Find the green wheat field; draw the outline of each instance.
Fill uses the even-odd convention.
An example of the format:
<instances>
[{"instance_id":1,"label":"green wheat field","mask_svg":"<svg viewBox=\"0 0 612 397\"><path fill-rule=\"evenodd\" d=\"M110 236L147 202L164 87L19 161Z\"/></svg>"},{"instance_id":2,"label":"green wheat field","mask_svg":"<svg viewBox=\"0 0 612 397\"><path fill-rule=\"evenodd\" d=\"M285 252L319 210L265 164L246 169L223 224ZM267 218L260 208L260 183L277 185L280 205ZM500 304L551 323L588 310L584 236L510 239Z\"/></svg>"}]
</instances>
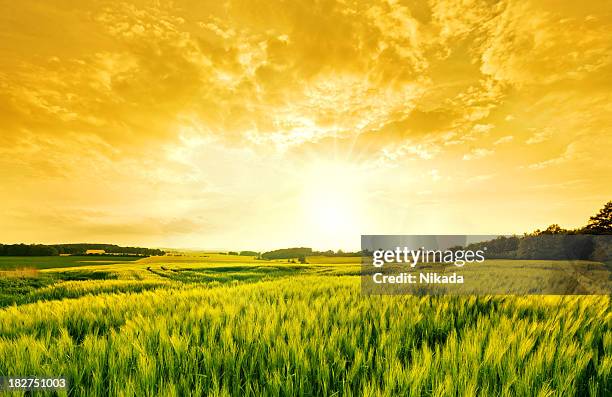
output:
<instances>
[{"instance_id":1,"label":"green wheat field","mask_svg":"<svg viewBox=\"0 0 612 397\"><path fill-rule=\"evenodd\" d=\"M307 264L257 260L249 257L194 252L188 255L144 258L91 259L81 257L49 258L0 258L0 376L66 376L71 387L58 395L85 396L178 396L182 395L287 396L459 396L608 396L612 394L612 318L609 296L470 296L362 296L360 287L359 258L307 257Z\"/></svg>"}]
</instances>

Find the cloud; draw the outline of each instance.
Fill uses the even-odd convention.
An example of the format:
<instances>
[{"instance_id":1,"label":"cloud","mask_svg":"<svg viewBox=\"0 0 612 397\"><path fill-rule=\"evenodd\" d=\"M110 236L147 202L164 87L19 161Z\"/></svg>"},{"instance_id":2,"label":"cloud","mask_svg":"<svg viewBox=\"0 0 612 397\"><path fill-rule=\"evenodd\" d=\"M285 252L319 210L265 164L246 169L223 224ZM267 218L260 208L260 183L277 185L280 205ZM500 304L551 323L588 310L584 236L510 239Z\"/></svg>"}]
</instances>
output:
<instances>
[{"instance_id":1,"label":"cloud","mask_svg":"<svg viewBox=\"0 0 612 397\"><path fill-rule=\"evenodd\" d=\"M514 137L512 135L509 135L501 137L494 142L494 145L498 145L508 143L513 141Z\"/></svg>"},{"instance_id":2,"label":"cloud","mask_svg":"<svg viewBox=\"0 0 612 397\"><path fill-rule=\"evenodd\" d=\"M302 2L283 3L271 1L244 7L235 4L188 6L81 3L75 10L59 6L51 22L42 8L28 6L12 16L14 22L26 17L42 30L61 35L52 27L69 23L65 36L54 42L28 34L6 33L17 45L9 50L13 64L1 77L4 139L15 143L24 129L60 139L67 133L88 133L125 151L176 140L177 118L195 113L208 132L237 145L272 145L281 151L327 138L386 133L391 140L452 130L469 140L494 128L487 119L506 97L505 82L536 84L554 75L587 77L606 67L606 19L594 18L601 7L590 3L584 16L569 6L560 7L556 15L531 2L501 3L492 8L483 2L435 1L428 7L385 2L330 3L329 8L311 7ZM79 35L73 29L81 16L90 35ZM575 53L565 54L574 42L573 31L583 32ZM25 47L50 56L31 58Z\"/></svg>"},{"instance_id":3,"label":"cloud","mask_svg":"<svg viewBox=\"0 0 612 397\"><path fill-rule=\"evenodd\" d=\"M545 141L551 138L553 134L551 130L547 129L547 130L535 132L532 136L527 139L526 142L528 145L537 144Z\"/></svg>"},{"instance_id":4,"label":"cloud","mask_svg":"<svg viewBox=\"0 0 612 397\"><path fill-rule=\"evenodd\" d=\"M565 149L565 151L560 156L539 162L528 165L530 169L538 170L553 166L559 165L576 159L587 160L588 156L583 152L578 149L578 145L575 143L570 143Z\"/></svg>"},{"instance_id":5,"label":"cloud","mask_svg":"<svg viewBox=\"0 0 612 397\"><path fill-rule=\"evenodd\" d=\"M471 151L471 152L464 154L463 159L464 160L473 160L480 159L484 157L492 155L494 151L484 148L476 148Z\"/></svg>"},{"instance_id":6,"label":"cloud","mask_svg":"<svg viewBox=\"0 0 612 397\"><path fill-rule=\"evenodd\" d=\"M353 8L339 3L327 10L307 7L300 3L278 4L273 2L258 5L267 12L254 14L250 7L229 6L224 10L208 4L196 10L179 9L169 5L143 7L131 4L100 5L84 3L74 11L77 15L89 15L87 30L92 34L86 38L75 35L57 40L74 51L64 53L56 46L46 43L45 51L54 54L46 59L34 61L20 48L13 49L14 58L22 61L2 81L9 114L2 121L15 142L24 128L59 139L71 132L91 134L120 149L132 152L175 139L177 119L186 114L195 114L208 131L236 144L271 144L280 150L333 136L381 132L398 136L436 131L448 127L462 115L452 108L415 107L417 99L432 89L440 91L427 70L439 59L428 54L439 47L431 33L437 29L412 16L414 10L393 3L357 4ZM44 25L47 21L42 9L30 9L29 19ZM474 100L479 91L466 85L466 94L457 93L457 101ZM476 121L491 105L476 105L470 116ZM61 8L56 15L71 19L70 10ZM35 48L42 42L37 39L27 44ZM91 37L98 37L98 42L90 43Z\"/></svg>"},{"instance_id":7,"label":"cloud","mask_svg":"<svg viewBox=\"0 0 612 397\"><path fill-rule=\"evenodd\" d=\"M488 133L490 131L494 128L494 125L490 124L475 124L473 128L473 130L475 133L484 134Z\"/></svg>"},{"instance_id":8,"label":"cloud","mask_svg":"<svg viewBox=\"0 0 612 397\"><path fill-rule=\"evenodd\" d=\"M608 18L591 20L589 12L601 15L609 15L610 4L602 2L587 2L583 7L568 3L555 8L553 13L542 2L522 1L501 3L495 8L496 15L485 24L487 29L481 50L482 72L498 80L520 85L527 84L548 84L564 80L583 79L593 72L606 68L610 63L609 43L612 38Z\"/></svg>"},{"instance_id":9,"label":"cloud","mask_svg":"<svg viewBox=\"0 0 612 397\"><path fill-rule=\"evenodd\" d=\"M407 140L399 144L393 144L383 147L380 151L377 157L374 157L375 160L370 162L378 165L396 167L408 160L433 160L441 151L441 147L436 141L432 141L421 143L417 143L411 140Z\"/></svg>"}]
</instances>

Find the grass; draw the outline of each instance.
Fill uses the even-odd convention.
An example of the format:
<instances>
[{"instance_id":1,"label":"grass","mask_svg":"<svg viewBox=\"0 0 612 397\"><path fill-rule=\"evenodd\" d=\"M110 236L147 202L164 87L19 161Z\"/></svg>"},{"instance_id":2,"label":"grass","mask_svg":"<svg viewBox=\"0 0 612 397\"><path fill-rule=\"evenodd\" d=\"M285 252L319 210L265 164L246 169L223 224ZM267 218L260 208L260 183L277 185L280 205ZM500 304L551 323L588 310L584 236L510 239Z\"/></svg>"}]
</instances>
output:
<instances>
[{"instance_id":1,"label":"grass","mask_svg":"<svg viewBox=\"0 0 612 397\"><path fill-rule=\"evenodd\" d=\"M224 395L257 396L407 395L420 396L488 395L515 396L604 396L612 394L612 318L609 296L548 297L362 296L360 290L358 257L345 263L310 263L306 265L264 262L213 255L206 257L151 258L126 264L85 266L77 269L46 269L34 274L14 274L7 283L32 282L27 292L14 292L29 299L0 309L0 376L31 374L69 376L71 383L70 396L135 395Z\"/></svg>"}]
</instances>

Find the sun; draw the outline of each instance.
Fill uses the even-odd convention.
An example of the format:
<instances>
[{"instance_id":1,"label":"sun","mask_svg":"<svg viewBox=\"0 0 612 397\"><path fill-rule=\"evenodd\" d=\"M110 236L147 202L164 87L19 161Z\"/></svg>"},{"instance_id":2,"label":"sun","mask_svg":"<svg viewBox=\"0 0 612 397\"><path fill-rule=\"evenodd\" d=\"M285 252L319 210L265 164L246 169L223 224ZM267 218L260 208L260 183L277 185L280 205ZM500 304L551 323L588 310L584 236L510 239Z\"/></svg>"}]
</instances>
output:
<instances>
[{"instance_id":1,"label":"sun","mask_svg":"<svg viewBox=\"0 0 612 397\"><path fill-rule=\"evenodd\" d=\"M358 173L354 166L341 163L318 162L305 173L302 196L302 207L306 226L310 235L316 236L317 241L324 246L332 242L353 242L359 240L361 223L364 207L363 203L364 197L361 186L357 178Z\"/></svg>"},{"instance_id":2,"label":"sun","mask_svg":"<svg viewBox=\"0 0 612 397\"><path fill-rule=\"evenodd\" d=\"M359 233L359 231L355 230L357 214L352 201L354 197L346 191L338 189L319 192L309 197L308 212L315 228L330 233L336 234Z\"/></svg>"}]
</instances>

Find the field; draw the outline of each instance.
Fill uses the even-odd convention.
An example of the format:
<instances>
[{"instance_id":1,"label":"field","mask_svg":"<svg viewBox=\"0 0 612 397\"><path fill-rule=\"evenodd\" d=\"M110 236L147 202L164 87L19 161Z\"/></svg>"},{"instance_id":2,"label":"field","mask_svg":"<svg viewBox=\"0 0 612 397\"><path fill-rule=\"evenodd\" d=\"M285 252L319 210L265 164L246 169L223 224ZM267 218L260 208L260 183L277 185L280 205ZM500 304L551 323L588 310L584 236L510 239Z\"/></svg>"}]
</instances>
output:
<instances>
[{"instance_id":1,"label":"field","mask_svg":"<svg viewBox=\"0 0 612 397\"><path fill-rule=\"evenodd\" d=\"M0 375L68 376L70 383L69 396L138 395L267 395L280 396L385 395L444 396L448 395L557 396L606 396L612 393L612 316L609 296L542 297L361 296L358 258L315 258L305 265L282 262L264 262L245 257L210 254L188 256L156 257L121 263L81 263L77 266L4 272L0 279L3 284L0 314Z\"/></svg>"},{"instance_id":2,"label":"field","mask_svg":"<svg viewBox=\"0 0 612 397\"><path fill-rule=\"evenodd\" d=\"M83 266L91 263L96 264L114 263L134 261L141 258L134 256L58 256L36 257L20 257L0 256L0 270L22 269L23 268L38 269L59 268Z\"/></svg>"}]
</instances>

